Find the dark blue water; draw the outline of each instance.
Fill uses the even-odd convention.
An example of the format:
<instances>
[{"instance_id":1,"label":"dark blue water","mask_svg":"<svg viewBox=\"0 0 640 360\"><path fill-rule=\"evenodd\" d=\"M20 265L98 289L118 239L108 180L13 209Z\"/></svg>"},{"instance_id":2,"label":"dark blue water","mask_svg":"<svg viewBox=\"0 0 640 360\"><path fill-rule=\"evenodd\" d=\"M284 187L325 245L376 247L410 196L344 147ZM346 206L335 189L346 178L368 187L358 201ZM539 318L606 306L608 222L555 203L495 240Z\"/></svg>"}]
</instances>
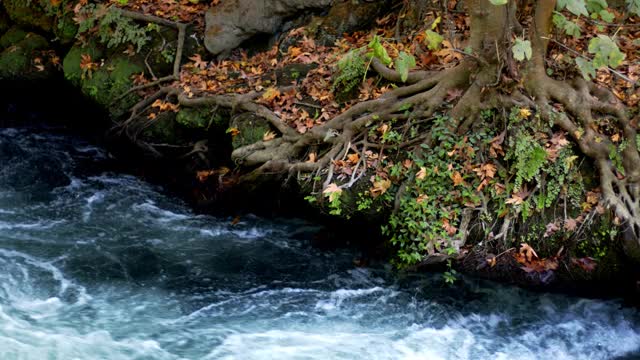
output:
<instances>
[{"instance_id":1,"label":"dark blue water","mask_svg":"<svg viewBox=\"0 0 640 360\"><path fill-rule=\"evenodd\" d=\"M234 226L229 219L194 214L181 201L164 195L161 190L132 176L102 171L105 151L77 139L40 130L0 129L0 359L66 360L103 359L605 359L632 354L640 348L640 316L636 310L622 308L620 303L532 293L520 289L462 279L465 285L447 289L439 276L398 277L384 268L354 268L350 250L321 251L310 244L317 227L301 221L270 221L247 216Z\"/></svg>"}]
</instances>

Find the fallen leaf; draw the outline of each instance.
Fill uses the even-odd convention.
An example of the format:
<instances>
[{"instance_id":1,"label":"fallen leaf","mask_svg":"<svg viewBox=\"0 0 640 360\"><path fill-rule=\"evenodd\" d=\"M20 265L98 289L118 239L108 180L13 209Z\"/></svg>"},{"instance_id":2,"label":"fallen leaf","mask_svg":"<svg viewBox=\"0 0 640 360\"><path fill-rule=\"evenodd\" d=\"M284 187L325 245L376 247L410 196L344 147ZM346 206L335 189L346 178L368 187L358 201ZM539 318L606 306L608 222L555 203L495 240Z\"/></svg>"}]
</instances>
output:
<instances>
[{"instance_id":1,"label":"fallen leaf","mask_svg":"<svg viewBox=\"0 0 640 360\"><path fill-rule=\"evenodd\" d=\"M330 202L332 202L338 198L341 194L343 190L336 184L335 183L331 183L324 189L323 193L325 197L328 197Z\"/></svg>"},{"instance_id":2,"label":"fallen leaf","mask_svg":"<svg viewBox=\"0 0 640 360\"><path fill-rule=\"evenodd\" d=\"M520 247L519 253L524 256L527 261L530 262L535 258L538 258L538 256L533 248L529 245L525 243L522 243Z\"/></svg>"},{"instance_id":3,"label":"fallen leaf","mask_svg":"<svg viewBox=\"0 0 640 360\"><path fill-rule=\"evenodd\" d=\"M359 161L359 154L355 153L347 155L347 158L350 163L354 165L358 163Z\"/></svg>"},{"instance_id":4,"label":"fallen leaf","mask_svg":"<svg viewBox=\"0 0 640 360\"><path fill-rule=\"evenodd\" d=\"M377 197L383 194L389 189L391 185L391 181L387 179L380 179L373 182L373 186L370 190L372 197L376 198Z\"/></svg>"},{"instance_id":5,"label":"fallen leaf","mask_svg":"<svg viewBox=\"0 0 640 360\"><path fill-rule=\"evenodd\" d=\"M267 142L272 140L275 139L276 135L276 133L272 131L267 131L263 136L263 141Z\"/></svg>"},{"instance_id":6,"label":"fallen leaf","mask_svg":"<svg viewBox=\"0 0 640 360\"><path fill-rule=\"evenodd\" d=\"M464 181L461 175L457 170L451 177L455 186L457 186L464 183Z\"/></svg>"}]
</instances>

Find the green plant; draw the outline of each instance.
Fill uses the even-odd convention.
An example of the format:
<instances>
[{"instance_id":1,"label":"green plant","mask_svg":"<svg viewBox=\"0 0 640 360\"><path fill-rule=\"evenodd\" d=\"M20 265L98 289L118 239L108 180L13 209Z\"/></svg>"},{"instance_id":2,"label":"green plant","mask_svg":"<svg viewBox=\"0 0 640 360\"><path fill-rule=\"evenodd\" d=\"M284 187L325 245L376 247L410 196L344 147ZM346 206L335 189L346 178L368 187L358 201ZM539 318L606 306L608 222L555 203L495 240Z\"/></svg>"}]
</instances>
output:
<instances>
[{"instance_id":1,"label":"green plant","mask_svg":"<svg viewBox=\"0 0 640 360\"><path fill-rule=\"evenodd\" d=\"M448 259L447 264L447 269L448 270L443 273L443 277L446 283L450 285L454 284L457 279L457 275L458 275L457 271L452 267L452 261Z\"/></svg>"},{"instance_id":2,"label":"green plant","mask_svg":"<svg viewBox=\"0 0 640 360\"><path fill-rule=\"evenodd\" d=\"M78 36L90 32L96 32L99 41L111 48L126 44L133 44L138 52L146 45L149 40L147 33L151 28L141 26L131 19L124 16L116 9L102 5L89 4L84 6L78 16L79 22Z\"/></svg>"},{"instance_id":3,"label":"green plant","mask_svg":"<svg viewBox=\"0 0 640 360\"><path fill-rule=\"evenodd\" d=\"M398 249L397 265L403 266L416 264L429 254L440 253L454 254L458 249L460 236L458 229L463 209L470 204L476 204L480 202L477 189L481 181L470 169L472 164L478 160L476 156L482 145L492 138L492 134L480 131L470 136L461 136L452 131L449 127L450 118L442 116L436 118L431 129L434 146L423 145L421 151L410 154L413 163L400 204L399 210L390 216L388 223L383 228L383 232Z\"/></svg>"},{"instance_id":4,"label":"green plant","mask_svg":"<svg viewBox=\"0 0 640 360\"><path fill-rule=\"evenodd\" d=\"M360 48L349 52L340 59L337 64L337 71L333 81L332 91L335 92L348 93L359 86L366 74L368 65L362 55Z\"/></svg>"}]
</instances>

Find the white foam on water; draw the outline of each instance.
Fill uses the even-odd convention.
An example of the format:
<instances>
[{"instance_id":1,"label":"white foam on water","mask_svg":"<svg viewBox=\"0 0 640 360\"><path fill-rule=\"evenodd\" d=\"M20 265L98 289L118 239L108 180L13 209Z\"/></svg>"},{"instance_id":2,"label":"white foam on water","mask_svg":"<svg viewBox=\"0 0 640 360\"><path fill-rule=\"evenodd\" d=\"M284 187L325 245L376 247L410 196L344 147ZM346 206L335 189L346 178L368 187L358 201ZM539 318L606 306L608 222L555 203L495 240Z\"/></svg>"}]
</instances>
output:
<instances>
[{"instance_id":1,"label":"white foam on water","mask_svg":"<svg viewBox=\"0 0 640 360\"><path fill-rule=\"evenodd\" d=\"M165 223L177 221L182 221L190 218L192 215L185 214L181 214L177 213L164 209L162 209L155 205L153 201L149 201L141 204L134 204L131 209L136 212L140 212L152 215L154 220L160 222Z\"/></svg>"},{"instance_id":2,"label":"white foam on water","mask_svg":"<svg viewBox=\"0 0 640 360\"><path fill-rule=\"evenodd\" d=\"M54 190L55 202L31 202L29 195L0 189L6 208L0 209L0 337L0 360L73 360L330 359L365 360L386 359L517 359L604 359L640 350L640 316L636 310L620 309L618 303L525 293L520 290L489 285L464 287L472 296L464 303L465 292L439 288L440 283L416 281L400 286L389 273L379 269L352 268L350 251L322 252L292 238L297 229L307 226L297 222L269 222L249 215L233 226L230 218L220 219L194 214L182 203L158 193L155 188L132 176L106 173L96 176L69 175L72 184ZM65 140L2 129L0 135L14 137L22 150L42 151L42 143ZM63 164L73 164L69 143L51 151ZM103 152L91 145L70 144L85 159ZM228 260L216 253L232 255Z\"/></svg>"}]
</instances>

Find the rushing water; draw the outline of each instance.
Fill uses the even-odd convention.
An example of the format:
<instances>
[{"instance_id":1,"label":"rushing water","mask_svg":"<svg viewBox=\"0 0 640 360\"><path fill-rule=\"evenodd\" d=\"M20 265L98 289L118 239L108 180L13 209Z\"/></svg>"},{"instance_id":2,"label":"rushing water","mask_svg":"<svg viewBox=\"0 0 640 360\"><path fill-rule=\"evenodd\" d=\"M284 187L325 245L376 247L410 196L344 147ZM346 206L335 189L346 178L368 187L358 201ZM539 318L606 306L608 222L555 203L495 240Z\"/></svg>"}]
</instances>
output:
<instances>
[{"instance_id":1,"label":"rushing water","mask_svg":"<svg viewBox=\"0 0 640 360\"><path fill-rule=\"evenodd\" d=\"M601 301L525 292L520 289L470 281L454 289L443 286L441 278L421 276L399 278L383 268L354 268L349 250L321 251L310 246L316 227L300 221L269 221L247 216L234 226L229 219L193 214L184 204L135 177L101 170L106 152L77 139L40 130L0 129L0 359L84 359L575 359L633 358L640 347L640 314L614 301Z\"/></svg>"}]
</instances>

